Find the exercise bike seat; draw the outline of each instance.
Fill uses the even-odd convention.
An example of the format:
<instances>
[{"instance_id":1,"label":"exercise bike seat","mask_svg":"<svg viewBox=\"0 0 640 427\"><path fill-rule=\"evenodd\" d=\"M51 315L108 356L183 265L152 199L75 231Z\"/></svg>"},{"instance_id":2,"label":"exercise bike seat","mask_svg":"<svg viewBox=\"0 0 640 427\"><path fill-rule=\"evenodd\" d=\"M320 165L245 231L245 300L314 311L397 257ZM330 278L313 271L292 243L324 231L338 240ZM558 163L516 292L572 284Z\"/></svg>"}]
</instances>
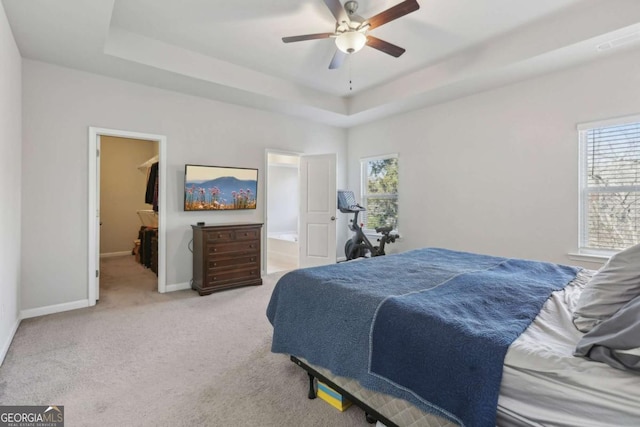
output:
<instances>
[{"instance_id":1,"label":"exercise bike seat","mask_svg":"<svg viewBox=\"0 0 640 427\"><path fill-rule=\"evenodd\" d=\"M393 227L391 226L384 226L380 227L376 227L375 230L378 233L387 234L392 231Z\"/></svg>"}]
</instances>

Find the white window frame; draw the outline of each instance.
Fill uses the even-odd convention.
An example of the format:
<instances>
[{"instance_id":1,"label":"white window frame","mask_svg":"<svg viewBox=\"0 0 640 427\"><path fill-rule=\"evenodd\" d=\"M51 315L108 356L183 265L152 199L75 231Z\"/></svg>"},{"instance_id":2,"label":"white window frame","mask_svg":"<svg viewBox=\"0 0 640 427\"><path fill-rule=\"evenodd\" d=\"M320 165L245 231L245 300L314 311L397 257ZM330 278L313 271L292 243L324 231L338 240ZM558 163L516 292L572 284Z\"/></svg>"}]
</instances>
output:
<instances>
[{"instance_id":1,"label":"white window frame","mask_svg":"<svg viewBox=\"0 0 640 427\"><path fill-rule=\"evenodd\" d=\"M398 159L398 170L399 168L399 156L397 152L389 154L360 158L360 174L361 182L360 189L361 187L360 198L362 205L366 207L368 195L366 190L368 187L368 163L371 161L391 159L393 158ZM367 211L363 211L362 220L365 225L363 229L364 233L368 235L380 235L373 229L367 228ZM376 194L375 197L383 197L394 198L399 201L398 192L394 195L390 194ZM398 221L396 217L396 228L391 232L395 233L399 233L397 227ZM398 207L398 215L400 210Z\"/></svg>"},{"instance_id":2,"label":"white window frame","mask_svg":"<svg viewBox=\"0 0 640 427\"><path fill-rule=\"evenodd\" d=\"M590 255L608 257L618 251L614 249L607 249L591 248L587 246L589 238L588 233L588 193L587 178L588 170L587 135L588 131L599 128L619 126L627 124L640 123L640 114L598 121L583 123L577 125L579 144L579 174L578 178L579 190L579 219L578 242L578 255ZM626 186L622 187L611 187L606 189L607 192L614 192L624 190L635 189L637 186Z\"/></svg>"}]
</instances>

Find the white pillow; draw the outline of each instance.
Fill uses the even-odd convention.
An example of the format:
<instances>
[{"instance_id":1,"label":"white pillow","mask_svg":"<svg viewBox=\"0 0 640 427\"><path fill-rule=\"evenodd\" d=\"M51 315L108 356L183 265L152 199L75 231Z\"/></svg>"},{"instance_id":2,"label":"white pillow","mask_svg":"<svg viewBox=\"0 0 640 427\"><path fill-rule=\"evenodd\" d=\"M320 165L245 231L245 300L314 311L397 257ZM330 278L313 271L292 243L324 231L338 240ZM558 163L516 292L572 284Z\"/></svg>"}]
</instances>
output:
<instances>
[{"instance_id":1,"label":"white pillow","mask_svg":"<svg viewBox=\"0 0 640 427\"><path fill-rule=\"evenodd\" d=\"M596 325L612 316L627 303L640 294L640 243L615 254L609 260L592 278L585 287L579 299L573 314L574 325L581 331L588 332Z\"/></svg>"}]
</instances>

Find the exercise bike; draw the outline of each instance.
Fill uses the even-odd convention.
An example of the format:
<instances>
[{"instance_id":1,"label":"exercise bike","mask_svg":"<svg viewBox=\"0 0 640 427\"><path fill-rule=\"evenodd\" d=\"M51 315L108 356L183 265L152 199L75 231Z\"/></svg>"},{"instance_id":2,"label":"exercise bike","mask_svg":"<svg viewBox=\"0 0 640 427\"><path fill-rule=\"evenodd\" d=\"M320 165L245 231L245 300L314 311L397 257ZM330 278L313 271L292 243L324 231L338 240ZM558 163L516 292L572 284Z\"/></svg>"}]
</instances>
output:
<instances>
[{"instance_id":1,"label":"exercise bike","mask_svg":"<svg viewBox=\"0 0 640 427\"><path fill-rule=\"evenodd\" d=\"M392 243L400 236L397 234L391 234L392 226L375 227L376 232L383 235L377 239L380 245L374 246L367 237L358 222L358 217L360 212L366 211L366 208L359 205L356 201L352 191L338 190L338 208L343 213L353 213L353 218L349 220L349 228L355 234L345 242L345 255L347 260L352 260L361 257L372 257L385 255L385 244Z\"/></svg>"}]
</instances>

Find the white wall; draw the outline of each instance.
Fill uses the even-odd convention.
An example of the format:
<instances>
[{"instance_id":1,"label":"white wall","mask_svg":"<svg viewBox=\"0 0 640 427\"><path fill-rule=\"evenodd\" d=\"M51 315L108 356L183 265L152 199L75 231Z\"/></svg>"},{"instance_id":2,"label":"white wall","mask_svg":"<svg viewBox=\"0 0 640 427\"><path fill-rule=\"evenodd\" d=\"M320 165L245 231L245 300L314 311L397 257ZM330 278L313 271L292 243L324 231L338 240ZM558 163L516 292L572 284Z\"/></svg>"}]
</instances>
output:
<instances>
[{"instance_id":1,"label":"white wall","mask_svg":"<svg viewBox=\"0 0 640 427\"><path fill-rule=\"evenodd\" d=\"M265 148L292 152L317 153L334 152L338 158L338 187L346 183L346 130L276 114L180 94L25 59L23 63L24 92L23 97L24 143L23 192L31 196L23 199L22 284L22 309L28 309L84 300L87 296L88 127L93 126L163 135L167 135L167 274L167 285L187 283L192 277L192 257L187 246L192 236L190 225L200 221L209 223L249 221L263 222L265 202L264 180ZM255 211L213 212L183 212L184 163L259 168L258 207Z\"/></svg>"},{"instance_id":2,"label":"white wall","mask_svg":"<svg viewBox=\"0 0 640 427\"><path fill-rule=\"evenodd\" d=\"M20 235L21 213L21 150L22 126L21 75L21 58L9 26L4 9L0 2L0 200L2 204L0 211L0 363L2 362L19 322L20 253L21 241Z\"/></svg>"},{"instance_id":3,"label":"white wall","mask_svg":"<svg viewBox=\"0 0 640 427\"><path fill-rule=\"evenodd\" d=\"M399 222L402 241L390 246L390 252L428 246L435 246L500 255L538 259L561 263L580 264L567 258L568 252L577 250L578 234L578 150L577 123L640 113L640 50L636 49L581 66L461 99L354 128L349 130L349 188L359 189L359 158L366 156L398 152L400 169ZM599 265L585 264L594 269Z\"/></svg>"},{"instance_id":4,"label":"white wall","mask_svg":"<svg viewBox=\"0 0 640 427\"><path fill-rule=\"evenodd\" d=\"M299 193L298 168L289 166L269 165L269 183L268 200L269 211L268 213L269 223L268 232L295 232L298 230L299 202Z\"/></svg>"}]
</instances>

